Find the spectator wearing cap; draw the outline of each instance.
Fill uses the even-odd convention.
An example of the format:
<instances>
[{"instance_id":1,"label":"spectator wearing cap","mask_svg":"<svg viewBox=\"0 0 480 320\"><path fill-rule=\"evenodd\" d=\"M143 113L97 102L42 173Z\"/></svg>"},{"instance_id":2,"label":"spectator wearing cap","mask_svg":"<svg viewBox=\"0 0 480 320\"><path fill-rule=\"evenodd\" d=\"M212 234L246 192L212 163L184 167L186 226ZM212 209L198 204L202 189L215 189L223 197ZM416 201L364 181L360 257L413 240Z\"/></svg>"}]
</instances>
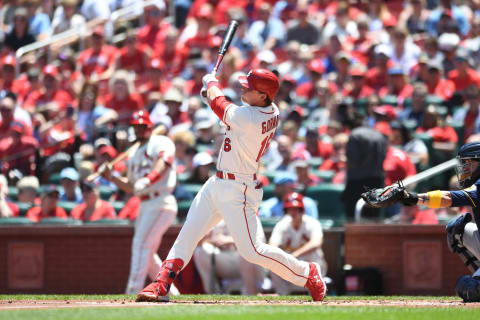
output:
<instances>
[{"instance_id":1,"label":"spectator wearing cap","mask_svg":"<svg viewBox=\"0 0 480 320\"><path fill-rule=\"evenodd\" d=\"M193 69L193 74L191 79L186 81L184 88L184 92L186 96L200 95L200 92L203 86L202 79L203 76L207 73L208 73L208 64L205 62L201 60L194 62Z\"/></svg>"},{"instance_id":2,"label":"spectator wearing cap","mask_svg":"<svg viewBox=\"0 0 480 320\"><path fill-rule=\"evenodd\" d=\"M19 214L19 209L17 205L7 200L8 192L8 184L6 179L4 175L0 175L0 218L6 218L16 216L20 215Z\"/></svg>"},{"instance_id":3,"label":"spectator wearing cap","mask_svg":"<svg viewBox=\"0 0 480 320\"><path fill-rule=\"evenodd\" d=\"M10 32L6 36L4 42L5 46L10 50L15 51L22 47L32 43L36 41L35 36L30 32L29 28L28 15L27 11L25 7L17 7L14 12L13 25Z\"/></svg>"},{"instance_id":4,"label":"spectator wearing cap","mask_svg":"<svg viewBox=\"0 0 480 320\"><path fill-rule=\"evenodd\" d=\"M65 201L78 203L82 203L83 200L82 193L79 187L79 175L76 169L68 167L63 169L60 173L61 183L63 190L59 196L60 201Z\"/></svg>"},{"instance_id":5,"label":"spectator wearing cap","mask_svg":"<svg viewBox=\"0 0 480 320\"><path fill-rule=\"evenodd\" d=\"M179 131L173 134L172 139L175 145L175 160L176 164L177 174L185 173L189 173L193 170L192 166L192 160L195 153L195 138L192 132L187 130L182 130L184 131Z\"/></svg>"},{"instance_id":6,"label":"spectator wearing cap","mask_svg":"<svg viewBox=\"0 0 480 320\"><path fill-rule=\"evenodd\" d=\"M112 76L115 66L115 58L117 54L117 50L115 47L108 45L104 42L104 30L102 26L97 26L92 30L91 39L91 47L82 51L79 55L77 61L78 70L86 77L89 79L93 77L96 80L107 80ZM99 2L104 2L100 1L96 1Z\"/></svg>"},{"instance_id":7,"label":"spectator wearing cap","mask_svg":"<svg viewBox=\"0 0 480 320\"><path fill-rule=\"evenodd\" d=\"M191 175L187 180L186 183L197 184L202 184L206 182L213 174L215 164L212 156L207 152L199 152L194 156L192 161L193 167L193 171Z\"/></svg>"},{"instance_id":8,"label":"spectator wearing cap","mask_svg":"<svg viewBox=\"0 0 480 320\"><path fill-rule=\"evenodd\" d=\"M373 112L375 117L376 122L382 121L389 122L394 121L397 117L397 112L395 108L391 105L381 105L373 108Z\"/></svg>"},{"instance_id":9,"label":"spectator wearing cap","mask_svg":"<svg viewBox=\"0 0 480 320\"><path fill-rule=\"evenodd\" d=\"M333 137L332 143L333 149L332 156L324 160L318 169L321 171L334 171L335 173L332 179L332 183L337 184L344 184L346 177L346 164L347 160L346 155L346 147L348 140L348 135L344 133L339 133Z\"/></svg>"},{"instance_id":10,"label":"spectator wearing cap","mask_svg":"<svg viewBox=\"0 0 480 320\"><path fill-rule=\"evenodd\" d=\"M86 23L85 17L78 13L77 12L78 0L61 0L59 5L55 11L53 17L51 27L54 35L63 32L72 28L79 29L84 28Z\"/></svg>"},{"instance_id":11,"label":"spectator wearing cap","mask_svg":"<svg viewBox=\"0 0 480 320\"><path fill-rule=\"evenodd\" d=\"M170 88L165 94L163 98L164 105L167 107L167 111L166 115L170 118L173 126L181 124L185 124L190 122L190 120L187 113L181 109L182 104L184 98L181 92L175 88ZM154 113L154 111L151 112Z\"/></svg>"},{"instance_id":12,"label":"spectator wearing cap","mask_svg":"<svg viewBox=\"0 0 480 320\"><path fill-rule=\"evenodd\" d=\"M317 127L312 127L307 129L305 136L305 143L299 146L295 153L299 154L300 149L306 152L312 157L319 157L325 160L331 157L333 152L333 148L331 144L324 141L320 139L318 129Z\"/></svg>"},{"instance_id":13,"label":"spectator wearing cap","mask_svg":"<svg viewBox=\"0 0 480 320\"><path fill-rule=\"evenodd\" d=\"M260 217L273 218L281 218L284 214L283 201L283 197L287 194L295 191L297 181L297 177L292 173L285 172L276 175L273 182L275 186L274 193L274 197L267 199L263 201L260 207L259 212ZM318 220L318 211L317 206L314 200L308 197L304 197L305 214Z\"/></svg>"},{"instance_id":14,"label":"spectator wearing cap","mask_svg":"<svg viewBox=\"0 0 480 320\"><path fill-rule=\"evenodd\" d=\"M417 133L428 133L433 139L433 148L435 151L435 157L432 157L433 164L438 164L449 159L454 156L454 152L456 149L458 141L458 136L455 130L450 126L446 124L446 120L439 115L436 105L429 105L425 111L423 122L416 130Z\"/></svg>"},{"instance_id":15,"label":"spectator wearing cap","mask_svg":"<svg viewBox=\"0 0 480 320\"><path fill-rule=\"evenodd\" d=\"M59 75L58 68L52 65L47 65L42 69L41 88L31 93L24 103L25 109L33 113L37 109L50 103L55 103L61 110L65 110L67 106L73 102L73 98L70 93L64 90L59 88L59 84L57 79Z\"/></svg>"},{"instance_id":16,"label":"spectator wearing cap","mask_svg":"<svg viewBox=\"0 0 480 320\"><path fill-rule=\"evenodd\" d=\"M348 82L350 78L349 74L349 70L352 62L350 56L347 52L343 51L339 51L335 56L335 67L336 69L335 74L335 78L334 82L337 87L341 90L345 87Z\"/></svg>"},{"instance_id":17,"label":"spectator wearing cap","mask_svg":"<svg viewBox=\"0 0 480 320\"><path fill-rule=\"evenodd\" d=\"M406 152L398 148L394 147L390 144L390 138L389 138L392 134L392 130L388 122L377 122L375 126L375 130L381 133L385 138L387 142L387 148L385 158L383 162L383 166L385 173L385 185L390 185L396 182L396 181L405 179L407 176L416 175L416 170L415 166Z\"/></svg>"},{"instance_id":18,"label":"spectator wearing cap","mask_svg":"<svg viewBox=\"0 0 480 320\"><path fill-rule=\"evenodd\" d=\"M297 86L296 95L302 97L309 99L309 100L314 98L316 93L315 88L316 84L320 81L326 72L326 69L324 65L324 62L320 59L315 58L310 61L307 66L308 70L309 80ZM331 86L330 84L331 89L336 89L336 85L332 83Z\"/></svg>"},{"instance_id":19,"label":"spectator wearing cap","mask_svg":"<svg viewBox=\"0 0 480 320\"><path fill-rule=\"evenodd\" d=\"M319 30L316 25L309 21L308 14L308 8L306 4L298 6L294 13L296 16L294 20L288 21L287 32L287 41L297 41L302 44L313 45L317 43L319 38Z\"/></svg>"},{"instance_id":20,"label":"spectator wearing cap","mask_svg":"<svg viewBox=\"0 0 480 320\"><path fill-rule=\"evenodd\" d=\"M455 1L447 0L442 0L439 5L435 10L431 11L428 19L426 22L426 30L430 35L434 36L438 36L442 33L439 30L439 24L442 18L447 17L453 21L457 25L460 32L463 36L467 36L469 32L470 28L470 24L468 20L467 16L463 8L453 3Z\"/></svg>"},{"instance_id":21,"label":"spectator wearing cap","mask_svg":"<svg viewBox=\"0 0 480 320\"><path fill-rule=\"evenodd\" d=\"M270 171L287 171L292 161L292 157L293 145L294 141L288 136L282 134L272 141L270 146L272 157L272 162L268 165L267 170Z\"/></svg>"},{"instance_id":22,"label":"spectator wearing cap","mask_svg":"<svg viewBox=\"0 0 480 320\"><path fill-rule=\"evenodd\" d=\"M154 51L161 50L157 46L162 46L168 31L171 30L171 24L164 20L165 12L166 9L163 1L157 1L144 8L144 15L146 24L140 28L137 32L137 40L139 44L144 45Z\"/></svg>"},{"instance_id":23,"label":"spectator wearing cap","mask_svg":"<svg viewBox=\"0 0 480 320\"><path fill-rule=\"evenodd\" d=\"M410 74L411 69L416 65L421 52L420 48L411 41L408 37L407 30L399 27L397 27L393 33L393 37L392 42L390 59L392 60L394 64L401 68L406 75Z\"/></svg>"},{"instance_id":24,"label":"spectator wearing cap","mask_svg":"<svg viewBox=\"0 0 480 320\"><path fill-rule=\"evenodd\" d=\"M214 141L216 136L216 127L217 121L215 115L209 110L205 109L201 109L196 111L194 118L194 122L193 126L196 137L196 142L194 143L198 146L205 147L209 149L213 149L214 145Z\"/></svg>"},{"instance_id":25,"label":"spectator wearing cap","mask_svg":"<svg viewBox=\"0 0 480 320\"><path fill-rule=\"evenodd\" d=\"M409 0L408 5L404 8L400 14L398 24L400 26L407 29L409 34L421 34L426 32L426 23L430 13L426 6L425 0Z\"/></svg>"},{"instance_id":26,"label":"spectator wearing cap","mask_svg":"<svg viewBox=\"0 0 480 320\"><path fill-rule=\"evenodd\" d=\"M458 49L455 58L455 69L448 73L448 79L452 81L455 85L455 91L460 92L464 90L471 85L480 85L480 74L474 69L470 66L469 61L470 59L468 51L464 49Z\"/></svg>"},{"instance_id":27,"label":"spectator wearing cap","mask_svg":"<svg viewBox=\"0 0 480 320\"><path fill-rule=\"evenodd\" d=\"M146 70L149 62L149 58L144 48L138 43L137 38L137 33L135 29L128 29L127 32L126 37L124 41L124 45L120 49L116 58L115 65L116 70L122 69L130 72L134 72L137 76L141 76Z\"/></svg>"},{"instance_id":28,"label":"spectator wearing cap","mask_svg":"<svg viewBox=\"0 0 480 320\"><path fill-rule=\"evenodd\" d=\"M425 113L425 110L427 106L426 101L428 90L427 86L423 83L416 83L413 87L412 97L412 101L411 105L403 110L397 117L401 120L415 120L417 123L419 126L423 121Z\"/></svg>"},{"instance_id":29,"label":"spectator wearing cap","mask_svg":"<svg viewBox=\"0 0 480 320\"><path fill-rule=\"evenodd\" d=\"M108 202L103 200L100 198L98 189L95 184L81 183L80 187L83 198L83 201L72 209L71 216L73 219L85 221L94 221L102 219L116 219L116 214L114 209Z\"/></svg>"},{"instance_id":30,"label":"spectator wearing cap","mask_svg":"<svg viewBox=\"0 0 480 320\"><path fill-rule=\"evenodd\" d=\"M117 112L118 116L117 123L124 125L128 125L132 113L138 110L143 106L143 102L141 96L135 92L132 79L129 73L124 70L117 70L110 80L110 92L106 97L105 102L106 100L105 106Z\"/></svg>"},{"instance_id":31,"label":"spectator wearing cap","mask_svg":"<svg viewBox=\"0 0 480 320\"><path fill-rule=\"evenodd\" d=\"M383 87L387 86L388 74L388 70L391 65L390 60L391 48L384 44L380 44L375 46L374 53L374 66L367 71L366 75L366 79L365 84L371 87L377 91Z\"/></svg>"},{"instance_id":32,"label":"spectator wearing cap","mask_svg":"<svg viewBox=\"0 0 480 320\"><path fill-rule=\"evenodd\" d=\"M365 79L366 69L363 65L358 64L352 66L349 71L351 82L351 86L345 86L343 90L343 95L351 97L355 100L360 99L364 99L374 94L374 90L365 83Z\"/></svg>"},{"instance_id":33,"label":"spectator wearing cap","mask_svg":"<svg viewBox=\"0 0 480 320\"><path fill-rule=\"evenodd\" d=\"M59 74L58 81L58 88L67 91L72 97L77 98L80 91L84 83L83 75L77 70L75 52L69 48L65 48L65 49L59 52L57 56L57 60L59 61L58 70Z\"/></svg>"},{"instance_id":34,"label":"spectator wearing cap","mask_svg":"<svg viewBox=\"0 0 480 320\"><path fill-rule=\"evenodd\" d=\"M461 39L459 37L456 33L443 33L438 39L438 45L440 52L443 56L442 57L442 63L445 75L448 75L450 71L455 70L455 63L456 51Z\"/></svg>"},{"instance_id":35,"label":"spectator wearing cap","mask_svg":"<svg viewBox=\"0 0 480 320\"><path fill-rule=\"evenodd\" d=\"M428 71L425 83L426 83L428 89L428 93L442 98L446 101L450 99L453 95L455 91L455 84L452 80L443 78L443 69L442 64L436 61L433 61L429 63L428 62L427 67Z\"/></svg>"},{"instance_id":36,"label":"spectator wearing cap","mask_svg":"<svg viewBox=\"0 0 480 320\"><path fill-rule=\"evenodd\" d=\"M55 116L48 120L50 121L42 126L39 133L41 143L44 147L42 151L43 156L50 156L61 151L73 155L76 136L80 139L84 139L85 137L84 133L76 131L76 123L74 119L74 109L72 106L68 106L65 111L58 112L58 114L55 109ZM57 108L56 103L49 103L47 107Z\"/></svg>"},{"instance_id":37,"label":"spectator wearing cap","mask_svg":"<svg viewBox=\"0 0 480 320\"><path fill-rule=\"evenodd\" d=\"M25 176L18 181L16 185L18 192L17 202L19 203L32 205L40 205L40 200L38 197L38 192L40 184L38 178L34 176Z\"/></svg>"},{"instance_id":38,"label":"spectator wearing cap","mask_svg":"<svg viewBox=\"0 0 480 320\"><path fill-rule=\"evenodd\" d=\"M6 55L1 61L1 72L0 87L2 91L11 91L17 95L17 96L21 95L23 96L25 92L26 78L20 79L16 79L15 74L16 60L15 56L11 55Z\"/></svg>"},{"instance_id":39,"label":"spectator wearing cap","mask_svg":"<svg viewBox=\"0 0 480 320\"><path fill-rule=\"evenodd\" d=\"M464 141L466 142L469 137L474 134L480 133L480 118L479 114L480 104L480 90L477 85L473 85L465 88L465 102L464 106L453 114L453 120L459 122L463 123L464 131Z\"/></svg>"},{"instance_id":40,"label":"spectator wearing cap","mask_svg":"<svg viewBox=\"0 0 480 320\"><path fill-rule=\"evenodd\" d=\"M404 151L405 151L414 163L419 163L421 168L426 168L428 165L429 157L428 150L424 142L419 139L414 137L412 133L402 122L397 121L393 121L390 123L391 131L389 137L390 146L391 145Z\"/></svg>"},{"instance_id":41,"label":"spectator wearing cap","mask_svg":"<svg viewBox=\"0 0 480 320\"><path fill-rule=\"evenodd\" d=\"M297 191L304 191L311 187L316 186L322 181L318 177L313 174L310 169L310 165L307 159L297 159L293 161L292 166L294 170L297 177Z\"/></svg>"},{"instance_id":42,"label":"spectator wearing cap","mask_svg":"<svg viewBox=\"0 0 480 320\"><path fill-rule=\"evenodd\" d=\"M52 31L51 27L51 23L49 15L43 12L40 8L42 1L40 0L23 0L23 5L26 7L29 20L29 29L36 38L37 42L46 39L50 35Z\"/></svg>"},{"instance_id":43,"label":"spectator wearing cap","mask_svg":"<svg viewBox=\"0 0 480 320\"><path fill-rule=\"evenodd\" d=\"M2 166L2 173L6 173L13 169L20 171L24 176L34 174L36 167L36 154L39 146L37 140L32 136L28 134L25 124L19 121L14 120L10 124L8 132L9 136L1 140L0 141L0 157L3 161ZM1 109L6 101L3 99L0 108Z\"/></svg>"},{"instance_id":44,"label":"spectator wearing cap","mask_svg":"<svg viewBox=\"0 0 480 320\"><path fill-rule=\"evenodd\" d=\"M281 20L270 15L272 8L270 4L266 2L263 2L258 9L258 19L251 24L246 36L252 44L259 50L271 50L280 45L282 45L285 39L285 27Z\"/></svg>"},{"instance_id":45,"label":"spectator wearing cap","mask_svg":"<svg viewBox=\"0 0 480 320\"><path fill-rule=\"evenodd\" d=\"M165 82L165 76L169 71L165 69L166 67L164 63L160 58L154 58L150 60L145 72L142 77L141 83L138 87L137 91L142 97L144 104L147 104L149 95L153 93L160 94L166 91L167 80Z\"/></svg>"},{"instance_id":46,"label":"spectator wearing cap","mask_svg":"<svg viewBox=\"0 0 480 320\"><path fill-rule=\"evenodd\" d=\"M0 140L9 136L10 132L10 127L13 121L19 122L23 124L25 129L24 135L25 134L29 136L33 135L32 129L25 120L31 121L30 120L29 116L25 117L22 116L22 112L18 112L20 108L17 105L17 97L14 93L10 91L5 91L0 96L0 112L1 116L0 127ZM21 111L25 112L22 108Z\"/></svg>"},{"instance_id":47,"label":"spectator wearing cap","mask_svg":"<svg viewBox=\"0 0 480 320\"><path fill-rule=\"evenodd\" d=\"M357 26L355 20L351 20L349 17L349 4L345 1L346 2L341 1L343 2L339 2L334 15L328 21L323 29L321 39L322 43L325 44L332 35L336 35L340 39L344 39L349 36L354 38L358 38L358 31Z\"/></svg>"},{"instance_id":48,"label":"spectator wearing cap","mask_svg":"<svg viewBox=\"0 0 480 320\"><path fill-rule=\"evenodd\" d=\"M388 84L384 87L379 90L379 95L381 98L387 95L392 95L397 97L397 101L399 106L401 106L406 98L410 98L412 95L413 88L411 84L407 81L407 77L403 69L399 67L395 66L388 70Z\"/></svg>"},{"instance_id":49,"label":"spectator wearing cap","mask_svg":"<svg viewBox=\"0 0 480 320\"><path fill-rule=\"evenodd\" d=\"M411 82L425 82L427 81L428 73L428 68L427 64L431 61L426 53L422 52L419 57L417 63L414 67L411 68L409 76Z\"/></svg>"},{"instance_id":50,"label":"spectator wearing cap","mask_svg":"<svg viewBox=\"0 0 480 320\"><path fill-rule=\"evenodd\" d=\"M38 222L45 218L67 218L67 213L62 207L58 207L59 193L55 186L51 185L45 189L43 194L41 198L41 204L28 210L26 215L28 219L34 222Z\"/></svg>"}]
</instances>

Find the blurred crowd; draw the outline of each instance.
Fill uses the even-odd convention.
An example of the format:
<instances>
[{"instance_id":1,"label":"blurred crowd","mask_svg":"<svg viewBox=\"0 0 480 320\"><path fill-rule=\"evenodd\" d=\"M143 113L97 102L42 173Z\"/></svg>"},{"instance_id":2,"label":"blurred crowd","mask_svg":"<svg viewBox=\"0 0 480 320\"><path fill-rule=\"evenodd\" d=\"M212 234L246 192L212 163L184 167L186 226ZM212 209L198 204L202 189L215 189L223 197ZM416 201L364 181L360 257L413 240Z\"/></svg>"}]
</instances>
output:
<instances>
[{"instance_id":1,"label":"blurred crowd","mask_svg":"<svg viewBox=\"0 0 480 320\"><path fill-rule=\"evenodd\" d=\"M108 181L98 178L94 186L81 182L104 162L112 160L136 139L128 124L132 112L142 108L149 110L153 123L164 127L176 145L176 159L179 181L175 194L178 200L191 200L196 192L190 186L204 183L212 173L225 128L199 97L203 76L213 68L228 22L233 19L239 22L238 30L218 74L220 85L230 102L241 104L241 90L237 77L257 67L270 69L279 76L280 89L275 101L281 111L281 121L275 138L259 167L264 186L275 188L260 210L260 217L277 217L282 214L281 197L294 190L305 193L305 213L318 219L319 199L309 196L309 191L325 184L346 186L341 198L348 221L353 219L355 203L364 186L375 187L390 184L453 157L460 144L480 138L480 105L480 1L476 0L315 0L199 0L149 1L145 8L142 0L2 0L0 4L0 169L3 176L0 205L2 216L23 215L19 202L34 206L25 213L34 220L61 202L72 202L85 208L57 213L85 220L120 217L134 219L140 200L116 190ZM393 208L381 216L417 223L438 223L437 215L429 210L407 210ZM17 56L19 48L71 29L85 30L86 37L75 36ZM112 12L128 6L135 9L127 18L111 21ZM427 185L442 188L452 187L449 175L442 175ZM115 174L124 175L125 162L115 164ZM99 187L110 188L111 192L101 195ZM112 202L125 203L114 211ZM7 186L18 191L14 199Z\"/></svg>"}]
</instances>

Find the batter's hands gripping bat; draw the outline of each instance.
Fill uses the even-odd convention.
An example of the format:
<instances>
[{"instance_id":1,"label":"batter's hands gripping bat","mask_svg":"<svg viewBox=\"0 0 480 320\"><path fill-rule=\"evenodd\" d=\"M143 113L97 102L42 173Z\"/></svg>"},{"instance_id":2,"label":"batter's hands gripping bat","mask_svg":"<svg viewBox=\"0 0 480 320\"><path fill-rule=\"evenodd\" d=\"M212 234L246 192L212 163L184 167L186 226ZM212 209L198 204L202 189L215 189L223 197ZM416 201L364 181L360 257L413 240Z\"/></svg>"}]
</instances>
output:
<instances>
[{"instance_id":1,"label":"batter's hands gripping bat","mask_svg":"<svg viewBox=\"0 0 480 320\"><path fill-rule=\"evenodd\" d=\"M119 162L124 160L125 159L140 146L140 142L138 141L132 145L125 151L120 154L114 159L107 164L107 165L112 167ZM152 135L160 135L165 134L166 131L164 126L159 126L152 131ZM97 171L97 172L90 174L86 179L86 181L90 183L103 173L101 171Z\"/></svg>"}]
</instances>

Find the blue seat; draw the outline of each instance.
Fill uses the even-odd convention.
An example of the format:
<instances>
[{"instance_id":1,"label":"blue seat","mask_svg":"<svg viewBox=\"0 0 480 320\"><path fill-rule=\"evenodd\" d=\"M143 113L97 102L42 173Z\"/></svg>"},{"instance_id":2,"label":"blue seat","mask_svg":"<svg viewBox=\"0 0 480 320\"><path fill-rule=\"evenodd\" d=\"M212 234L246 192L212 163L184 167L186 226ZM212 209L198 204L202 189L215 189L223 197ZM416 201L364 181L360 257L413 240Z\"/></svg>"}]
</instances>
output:
<instances>
[{"instance_id":1,"label":"blue seat","mask_svg":"<svg viewBox=\"0 0 480 320\"><path fill-rule=\"evenodd\" d=\"M39 221L39 224L46 225L82 225L82 221L74 219L68 218L63 218L52 217L48 218L44 218Z\"/></svg>"},{"instance_id":2,"label":"blue seat","mask_svg":"<svg viewBox=\"0 0 480 320\"><path fill-rule=\"evenodd\" d=\"M11 217L7 218L0 218L0 225L30 225L35 223L29 219L25 217Z\"/></svg>"},{"instance_id":3,"label":"blue seat","mask_svg":"<svg viewBox=\"0 0 480 320\"><path fill-rule=\"evenodd\" d=\"M107 218L98 220L94 221L90 221L84 223L86 224L91 225L128 225L130 224L130 220L126 219L110 219Z\"/></svg>"}]
</instances>

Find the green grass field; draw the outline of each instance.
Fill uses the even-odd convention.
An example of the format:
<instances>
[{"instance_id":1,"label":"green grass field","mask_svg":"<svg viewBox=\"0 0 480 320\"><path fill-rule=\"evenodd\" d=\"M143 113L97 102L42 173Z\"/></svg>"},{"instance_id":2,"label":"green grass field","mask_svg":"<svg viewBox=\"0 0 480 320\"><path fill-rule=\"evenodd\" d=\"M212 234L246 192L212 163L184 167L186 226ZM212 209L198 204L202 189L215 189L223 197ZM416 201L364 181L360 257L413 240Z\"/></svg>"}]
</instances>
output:
<instances>
[{"instance_id":1,"label":"green grass field","mask_svg":"<svg viewBox=\"0 0 480 320\"><path fill-rule=\"evenodd\" d=\"M134 303L134 296L116 295L0 295L0 319L14 320L18 319L41 320L46 319L50 320L67 319L71 320L84 319L90 320L101 319L139 319L143 320L156 319L218 319L222 320L235 319L247 320L252 319L326 319L330 320L341 319L369 320L412 319L459 320L474 319L480 316L480 304L463 304L457 297L328 297L324 303L312 303L310 298L306 296L255 297L206 295L196 296L185 295L171 298L171 303L150 304Z\"/></svg>"}]
</instances>

